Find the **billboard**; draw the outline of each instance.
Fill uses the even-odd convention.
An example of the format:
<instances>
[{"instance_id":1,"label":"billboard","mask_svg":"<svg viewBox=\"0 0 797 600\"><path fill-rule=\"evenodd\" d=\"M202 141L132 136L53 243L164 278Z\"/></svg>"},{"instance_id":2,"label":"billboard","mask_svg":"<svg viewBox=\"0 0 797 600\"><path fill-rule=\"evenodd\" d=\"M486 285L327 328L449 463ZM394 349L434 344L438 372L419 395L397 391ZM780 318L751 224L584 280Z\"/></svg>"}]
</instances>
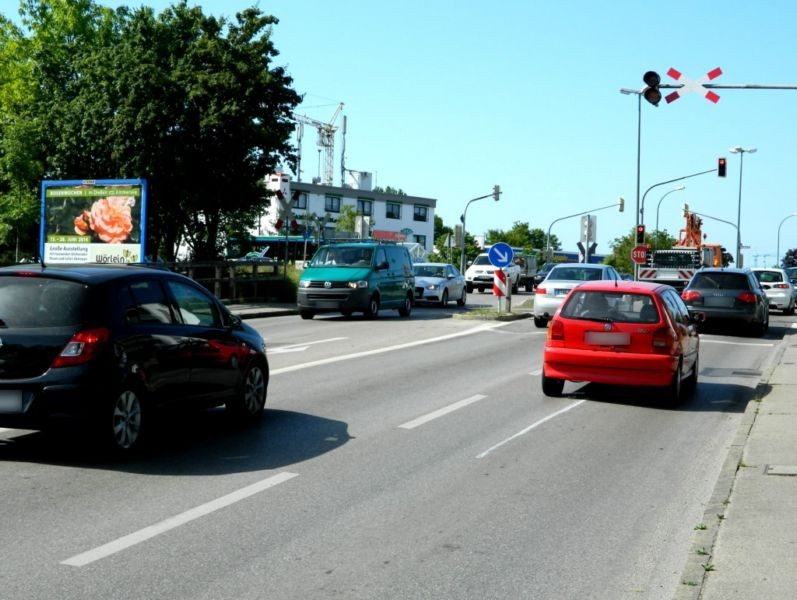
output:
<instances>
[{"instance_id":1,"label":"billboard","mask_svg":"<svg viewBox=\"0 0 797 600\"><path fill-rule=\"evenodd\" d=\"M146 181L142 179L121 179L117 180L86 180L42 181L41 197L40 255L45 263L128 263L143 262L144 256L146 213Z\"/></svg>"}]
</instances>

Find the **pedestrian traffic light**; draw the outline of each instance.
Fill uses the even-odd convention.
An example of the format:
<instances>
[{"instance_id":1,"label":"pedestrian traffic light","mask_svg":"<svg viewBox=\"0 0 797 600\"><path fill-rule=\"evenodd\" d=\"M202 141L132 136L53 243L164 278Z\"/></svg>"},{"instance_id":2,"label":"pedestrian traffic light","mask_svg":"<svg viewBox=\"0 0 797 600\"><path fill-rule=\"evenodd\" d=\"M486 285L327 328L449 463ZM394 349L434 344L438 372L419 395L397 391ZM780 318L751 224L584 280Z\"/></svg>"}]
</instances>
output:
<instances>
[{"instance_id":1,"label":"pedestrian traffic light","mask_svg":"<svg viewBox=\"0 0 797 600\"><path fill-rule=\"evenodd\" d=\"M659 74L653 71L648 71L643 75L643 80L647 87L642 92L643 97L649 102L655 106L658 106L659 102L661 101L662 97L659 87L661 81Z\"/></svg>"},{"instance_id":2,"label":"pedestrian traffic light","mask_svg":"<svg viewBox=\"0 0 797 600\"><path fill-rule=\"evenodd\" d=\"M493 196L494 201L498 201L501 193L500 186L498 185L494 185Z\"/></svg>"},{"instance_id":3,"label":"pedestrian traffic light","mask_svg":"<svg viewBox=\"0 0 797 600\"><path fill-rule=\"evenodd\" d=\"M722 157L721 156L718 160L718 164L717 173L719 177L726 177L726 166L727 168L726 158Z\"/></svg>"},{"instance_id":4,"label":"pedestrian traffic light","mask_svg":"<svg viewBox=\"0 0 797 600\"><path fill-rule=\"evenodd\" d=\"M645 244L645 225L641 224L636 226L636 244Z\"/></svg>"}]
</instances>

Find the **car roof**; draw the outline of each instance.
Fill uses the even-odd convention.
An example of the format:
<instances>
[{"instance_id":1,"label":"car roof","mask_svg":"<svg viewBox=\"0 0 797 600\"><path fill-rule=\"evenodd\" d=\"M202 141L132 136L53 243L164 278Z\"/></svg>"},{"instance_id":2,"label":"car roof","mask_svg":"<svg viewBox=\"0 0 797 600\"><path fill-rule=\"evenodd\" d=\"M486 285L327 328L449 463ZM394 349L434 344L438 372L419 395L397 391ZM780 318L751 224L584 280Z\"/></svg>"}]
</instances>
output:
<instances>
[{"instance_id":1,"label":"car roof","mask_svg":"<svg viewBox=\"0 0 797 600\"><path fill-rule=\"evenodd\" d=\"M591 263L568 262L566 263L553 263L554 267L575 267L598 268L606 268L610 265Z\"/></svg>"},{"instance_id":2,"label":"car roof","mask_svg":"<svg viewBox=\"0 0 797 600\"><path fill-rule=\"evenodd\" d=\"M750 268L746 267L703 267L694 274L698 275L697 274L709 272L710 273L724 272L733 273L739 273L744 274L752 272Z\"/></svg>"},{"instance_id":3,"label":"car roof","mask_svg":"<svg viewBox=\"0 0 797 600\"><path fill-rule=\"evenodd\" d=\"M642 281L614 280L593 280L584 282L575 288L579 290L630 293L648 294L659 293L664 290L671 287L665 284Z\"/></svg>"},{"instance_id":4,"label":"car roof","mask_svg":"<svg viewBox=\"0 0 797 600\"><path fill-rule=\"evenodd\" d=\"M115 279L138 276L144 274L159 275L170 274L177 277L181 275L162 268L155 267L140 263L110 264L94 264L52 265L44 266L40 263L15 265L0 268L0 276L26 275L51 277L76 281L92 285L103 283Z\"/></svg>"}]
</instances>

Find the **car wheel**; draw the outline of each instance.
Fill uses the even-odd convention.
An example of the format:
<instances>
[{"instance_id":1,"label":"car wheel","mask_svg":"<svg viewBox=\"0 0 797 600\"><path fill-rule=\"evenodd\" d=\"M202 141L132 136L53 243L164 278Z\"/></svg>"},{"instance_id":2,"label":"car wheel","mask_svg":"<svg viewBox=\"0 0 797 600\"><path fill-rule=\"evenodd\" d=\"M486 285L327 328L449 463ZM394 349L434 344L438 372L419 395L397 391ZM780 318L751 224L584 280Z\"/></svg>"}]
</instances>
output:
<instances>
[{"instance_id":1,"label":"car wheel","mask_svg":"<svg viewBox=\"0 0 797 600\"><path fill-rule=\"evenodd\" d=\"M303 309L301 311L300 309L300 314L301 318L305 320L309 320L313 319L315 313L311 310Z\"/></svg>"},{"instance_id":2,"label":"car wheel","mask_svg":"<svg viewBox=\"0 0 797 600\"><path fill-rule=\"evenodd\" d=\"M696 390L698 382L699 364L699 357L697 357L693 365L692 371L684 383L687 393L692 394Z\"/></svg>"},{"instance_id":3,"label":"car wheel","mask_svg":"<svg viewBox=\"0 0 797 600\"><path fill-rule=\"evenodd\" d=\"M143 418L148 415L142 398L143 394L138 386L130 385L124 385L118 389L110 404L110 414L103 419L103 426L108 427L108 417L110 422L110 428L105 430L110 435L106 435L106 439L111 447L112 451L123 454L129 454L141 447L143 435L148 429L148 419Z\"/></svg>"},{"instance_id":4,"label":"car wheel","mask_svg":"<svg viewBox=\"0 0 797 600\"><path fill-rule=\"evenodd\" d=\"M411 315L412 307L412 298L409 294L405 296L403 304L399 307L398 312L401 317L408 317Z\"/></svg>"},{"instance_id":5,"label":"car wheel","mask_svg":"<svg viewBox=\"0 0 797 600\"><path fill-rule=\"evenodd\" d=\"M448 303L449 299L448 294L448 290L443 290L443 291L440 302L441 307L446 307Z\"/></svg>"},{"instance_id":6,"label":"car wheel","mask_svg":"<svg viewBox=\"0 0 797 600\"><path fill-rule=\"evenodd\" d=\"M478 289L479 293L484 293L484 289L486 288L480 287Z\"/></svg>"},{"instance_id":7,"label":"car wheel","mask_svg":"<svg viewBox=\"0 0 797 600\"><path fill-rule=\"evenodd\" d=\"M674 407L678 405L682 401L683 395L683 391L682 370L683 366L681 360L679 362L670 384L665 391L667 404Z\"/></svg>"},{"instance_id":8,"label":"car wheel","mask_svg":"<svg viewBox=\"0 0 797 600\"><path fill-rule=\"evenodd\" d=\"M377 318L379 310L379 298L377 294L373 294L369 300L368 306L364 312L365 317L371 319Z\"/></svg>"},{"instance_id":9,"label":"car wheel","mask_svg":"<svg viewBox=\"0 0 797 600\"><path fill-rule=\"evenodd\" d=\"M565 383L563 379L550 378L546 376L544 370L543 371L541 381L543 394L550 397L561 397L562 395L564 384Z\"/></svg>"},{"instance_id":10,"label":"car wheel","mask_svg":"<svg viewBox=\"0 0 797 600\"><path fill-rule=\"evenodd\" d=\"M473 285L470 283L466 284L467 293L472 293L474 288L473 289Z\"/></svg>"},{"instance_id":11,"label":"car wheel","mask_svg":"<svg viewBox=\"0 0 797 600\"><path fill-rule=\"evenodd\" d=\"M534 319L534 323L537 328L543 328L547 327L547 321L548 320L543 317L539 317L535 316Z\"/></svg>"},{"instance_id":12,"label":"car wheel","mask_svg":"<svg viewBox=\"0 0 797 600\"><path fill-rule=\"evenodd\" d=\"M227 402L226 407L227 411L235 417L242 420L250 421L261 415L265 407L268 381L268 376L261 364L251 364L245 371L241 387L234 398Z\"/></svg>"},{"instance_id":13,"label":"car wheel","mask_svg":"<svg viewBox=\"0 0 797 600\"><path fill-rule=\"evenodd\" d=\"M461 307L465 306L467 298L467 290L463 287L462 293L460 298L457 300L457 304L460 308Z\"/></svg>"},{"instance_id":14,"label":"car wheel","mask_svg":"<svg viewBox=\"0 0 797 600\"><path fill-rule=\"evenodd\" d=\"M788 308L784 310L784 315L785 315L789 316L794 314L795 312L795 305L793 301L792 302Z\"/></svg>"}]
</instances>

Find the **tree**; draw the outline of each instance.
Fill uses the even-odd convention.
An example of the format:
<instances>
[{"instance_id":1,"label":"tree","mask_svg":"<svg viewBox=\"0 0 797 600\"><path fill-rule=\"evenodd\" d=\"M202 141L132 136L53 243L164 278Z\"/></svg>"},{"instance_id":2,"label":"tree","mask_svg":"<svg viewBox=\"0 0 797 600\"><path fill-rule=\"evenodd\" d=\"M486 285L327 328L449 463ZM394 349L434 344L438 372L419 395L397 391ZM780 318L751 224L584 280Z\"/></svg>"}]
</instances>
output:
<instances>
[{"instance_id":1,"label":"tree","mask_svg":"<svg viewBox=\"0 0 797 600\"><path fill-rule=\"evenodd\" d=\"M514 247L522 248L528 252L538 251L537 262L545 260L546 239L547 233L539 228L531 229L527 222L516 221L511 229L507 231L499 230L488 230L486 237L486 243L490 244L502 241ZM552 235L550 240L551 248L555 250L561 249L560 242L556 236Z\"/></svg>"},{"instance_id":2,"label":"tree","mask_svg":"<svg viewBox=\"0 0 797 600\"><path fill-rule=\"evenodd\" d=\"M145 178L148 182L147 254L172 259L181 242L188 244L195 258L218 257L227 237L242 236L270 201L262 180L280 164L296 162L289 138L295 126L290 116L300 99L283 68L271 65L278 54L271 40L271 30L278 20L253 7L237 14L234 22L207 16L182 0L156 17L150 8L112 10L96 6L91 0L23 0L23 21L31 36L0 21L0 68L11 65L15 80L0 85L0 123L14 122L13 129L0 124L2 140L22 140L22 132L31 131L33 141L10 156L4 154L0 174L0 191L36 190L41 179ZM24 103L11 101L21 95L14 86L29 89Z\"/></svg>"},{"instance_id":3,"label":"tree","mask_svg":"<svg viewBox=\"0 0 797 600\"><path fill-rule=\"evenodd\" d=\"M612 266L620 272L629 273L634 273L634 264L631 259L631 253L633 248L637 245L636 240L636 227L631 229L628 235L613 240L611 244L612 252L603 262ZM658 236L654 238L658 248L672 248L677 240L664 230L657 232ZM654 234L646 233L645 240L649 247L653 247Z\"/></svg>"},{"instance_id":4,"label":"tree","mask_svg":"<svg viewBox=\"0 0 797 600\"><path fill-rule=\"evenodd\" d=\"M408 196L401 188L397 189L390 186L384 188L377 186L371 190L376 193L390 194L394 195L403 196Z\"/></svg>"}]
</instances>

